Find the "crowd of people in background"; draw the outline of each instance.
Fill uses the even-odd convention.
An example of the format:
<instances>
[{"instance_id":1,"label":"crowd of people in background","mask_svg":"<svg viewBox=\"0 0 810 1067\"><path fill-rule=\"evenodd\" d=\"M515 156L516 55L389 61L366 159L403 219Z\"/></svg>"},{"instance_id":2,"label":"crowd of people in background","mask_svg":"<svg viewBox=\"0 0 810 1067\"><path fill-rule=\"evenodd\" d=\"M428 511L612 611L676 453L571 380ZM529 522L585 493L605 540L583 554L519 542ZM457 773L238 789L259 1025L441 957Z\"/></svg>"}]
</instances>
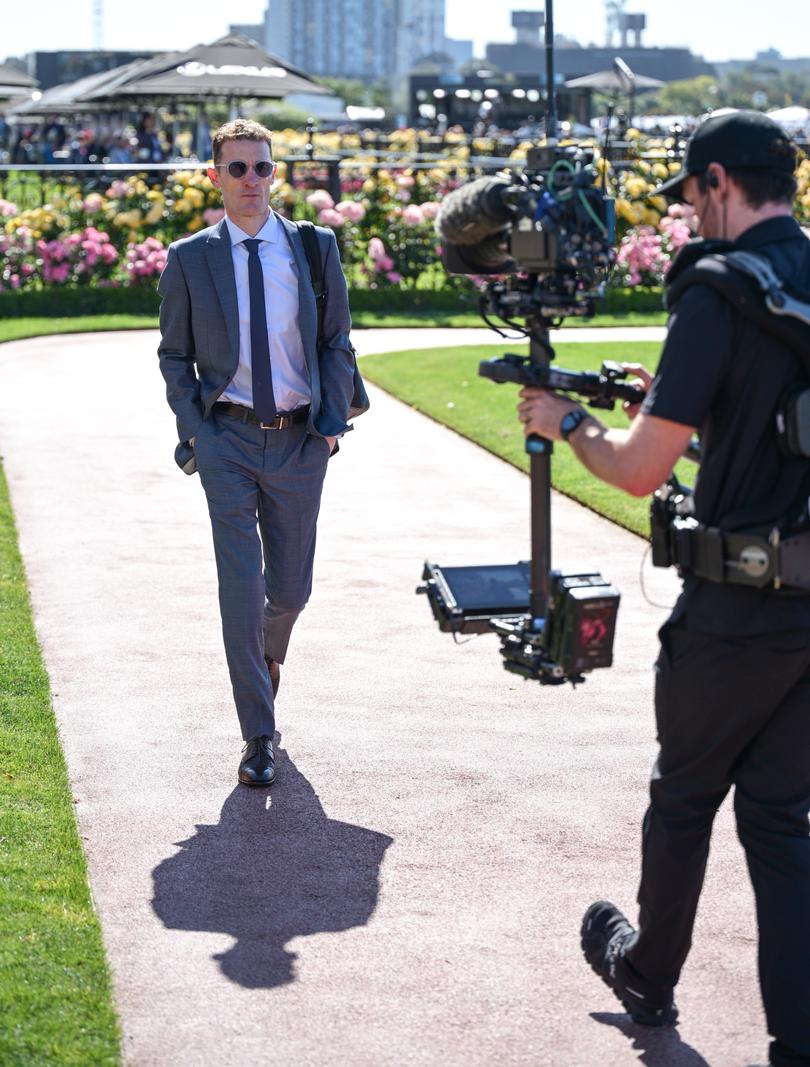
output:
<instances>
[{"instance_id":1,"label":"crowd of people in background","mask_svg":"<svg viewBox=\"0 0 810 1067\"><path fill-rule=\"evenodd\" d=\"M11 164L102 164L163 163L171 156L171 146L165 132L157 128L153 114L145 113L140 118L136 126L129 125L124 127L100 126L96 127L72 126L60 119L54 119L37 126L9 125L0 117L0 159Z\"/></svg>"}]
</instances>

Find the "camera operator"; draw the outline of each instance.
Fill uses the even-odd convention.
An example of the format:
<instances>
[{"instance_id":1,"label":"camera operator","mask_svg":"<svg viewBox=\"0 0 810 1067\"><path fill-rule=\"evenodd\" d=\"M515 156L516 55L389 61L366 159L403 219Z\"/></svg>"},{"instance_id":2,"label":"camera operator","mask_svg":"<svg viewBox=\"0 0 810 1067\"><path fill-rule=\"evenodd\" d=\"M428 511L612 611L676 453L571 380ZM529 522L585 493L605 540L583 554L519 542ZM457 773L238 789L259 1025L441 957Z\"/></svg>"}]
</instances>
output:
<instances>
[{"instance_id":1,"label":"camera operator","mask_svg":"<svg viewBox=\"0 0 810 1067\"><path fill-rule=\"evenodd\" d=\"M656 666L655 705L659 752L652 774L649 807L644 819L638 929L613 905L600 900L585 912L581 941L588 961L639 1024L668 1025L678 1018L672 995L690 946L715 813L732 785L737 826L755 893L759 933L760 982L770 1034L772 1066L810 1063L810 592L767 590L701 578L685 569L683 592L659 634L661 646ZM522 389L518 412L526 433L569 442L579 460L596 476L636 496L647 495L665 481L696 429L700 432L702 455L694 497L695 518L704 525L732 531L775 523L795 501L808 496L808 459L786 456L778 446L775 414L786 391L808 381L799 357L784 343L742 315L734 303L706 284L687 286L671 311L666 342L655 378L633 366L648 394L641 405L627 410L632 422L627 430L609 429L571 400L530 386ZM706 250L745 250L766 257L780 278L810 292L810 244L791 214L796 152L783 130L763 114L740 111L708 118L691 137L680 173L658 191L692 205Z\"/></svg>"}]
</instances>

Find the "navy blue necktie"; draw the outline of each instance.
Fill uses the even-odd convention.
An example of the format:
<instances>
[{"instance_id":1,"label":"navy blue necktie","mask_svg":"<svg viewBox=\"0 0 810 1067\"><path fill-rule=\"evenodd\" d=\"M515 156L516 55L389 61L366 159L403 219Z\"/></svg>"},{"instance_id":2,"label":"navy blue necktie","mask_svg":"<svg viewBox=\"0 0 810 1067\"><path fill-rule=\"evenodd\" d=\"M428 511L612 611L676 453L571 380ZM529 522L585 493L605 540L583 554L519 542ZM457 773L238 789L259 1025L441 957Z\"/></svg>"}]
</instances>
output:
<instances>
[{"instance_id":1,"label":"navy blue necktie","mask_svg":"<svg viewBox=\"0 0 810 1067\"><path fill-rule=\"evenodd\" d=\"M259 253L260 240L256 238L242 241L249 253L248 265L250 309L251 366L252 374L253 408L255 414L261 422L269 423L275 418L277 413L274 399L267 325L263 274Z\"/></svg>"}]
</instances>

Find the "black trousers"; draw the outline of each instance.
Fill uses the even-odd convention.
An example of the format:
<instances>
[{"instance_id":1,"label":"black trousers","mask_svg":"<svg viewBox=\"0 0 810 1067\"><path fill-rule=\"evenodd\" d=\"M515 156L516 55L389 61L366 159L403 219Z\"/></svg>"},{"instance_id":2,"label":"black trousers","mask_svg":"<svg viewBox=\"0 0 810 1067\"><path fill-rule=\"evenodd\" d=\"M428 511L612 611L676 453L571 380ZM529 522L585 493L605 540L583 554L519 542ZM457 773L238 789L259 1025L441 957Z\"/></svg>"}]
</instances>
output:
<instances>
[{"instance_id":1,"label":"black trousers","mask_svg":"<svg viewBox=\"0 0 810 1067\"><path fill-rule=\"evenodd\" d=\"M793 1049L810 1057L810 842L808 816L810 809L810 630L725 639L691 631L682 623L666 624L660 632L661 650L656 666L656 717L660 752L652 774L649 805L643 825L638 939L626 958L652 986L667 992L675 986L690 947L693 923L706 868L713 817L732 785L737 826L755 893L759 935L759 973L769 1032Z\"/></svg>"}]
</instances>

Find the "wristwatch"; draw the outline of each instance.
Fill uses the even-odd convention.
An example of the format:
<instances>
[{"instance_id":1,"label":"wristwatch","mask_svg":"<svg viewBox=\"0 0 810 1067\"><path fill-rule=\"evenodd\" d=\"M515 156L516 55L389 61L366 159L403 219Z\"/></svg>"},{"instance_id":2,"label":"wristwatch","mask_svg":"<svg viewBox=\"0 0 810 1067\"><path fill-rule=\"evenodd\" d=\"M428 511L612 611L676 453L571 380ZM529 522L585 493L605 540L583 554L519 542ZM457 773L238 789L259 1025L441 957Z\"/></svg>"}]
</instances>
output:
<instances>
[{"instance_id":1,"label":"wristwatch","mask_svg":"<svg viewBox=\"0 0 810 1067\"><path fill-rule=\"evenodd\" d=\"M581 407L573 410L564 415L560 423L560 433L563 440L567 441L569 437L587 416L587 412Z\"/></svg>"}]
</instances>

